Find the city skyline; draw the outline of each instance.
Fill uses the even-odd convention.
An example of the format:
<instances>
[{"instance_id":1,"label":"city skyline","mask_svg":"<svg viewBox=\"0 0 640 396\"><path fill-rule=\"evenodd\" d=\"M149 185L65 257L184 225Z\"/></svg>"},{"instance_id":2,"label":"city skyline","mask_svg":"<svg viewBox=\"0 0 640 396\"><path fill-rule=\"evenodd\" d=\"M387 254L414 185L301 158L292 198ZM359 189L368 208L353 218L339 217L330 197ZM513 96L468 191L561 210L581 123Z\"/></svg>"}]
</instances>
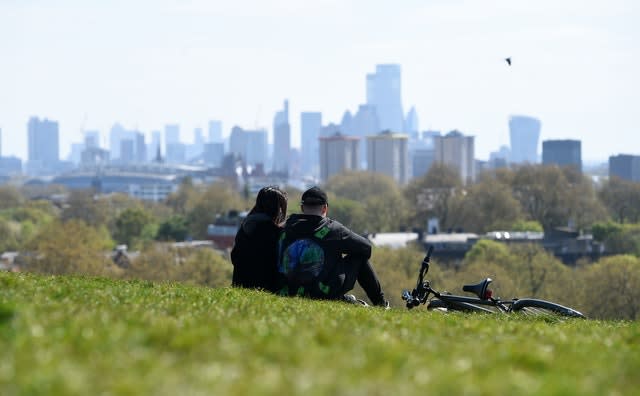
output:
<instances>
[{"instance_id":1,"label":"city skyline","mask_svg":"<svg viewBox=\"0 0 640 396\"><path fill-rule=\"evenodd\" d=\"M321 0L307 5L292 0L219 2L191 1L82 2L77 0L63 0L53 4L39 0L7 1L0 3L0 37L11 38L0 41L0 120L3 154L27 158L27 122L32 115L59 122L61 158L65 158L72 143L83 142L81 130L99 130L103 141L115 123L149 134L169 124L180 124L181 139L190 143L195 127L206 129L210 120L222 120L224 138L235 124L246 129L266 128L273 143L271 124L284 99L290 102L292 147L300 147L300 112L321 112L323 124L339 123L346 109L353 114L366 102L366 75L375 71L376 64L401 64L402 106L406 110L415 106L421 130L433 129L446 133L455 129L476 137L476 158L488 159L489 153L509 144L508 118L515 114L533 116L542 122L539 141L554 139L581 139L584 160L605 161L609 155L639 154L632 149L640 146L634 112L640 91L640 58L637 46L639 6L630 1L580 1L520 3L498 0L484 2L454 1L408 1L396 4L386 2ZM503 58L512 57L511 67Z\"/></svg>"}]
</instances>

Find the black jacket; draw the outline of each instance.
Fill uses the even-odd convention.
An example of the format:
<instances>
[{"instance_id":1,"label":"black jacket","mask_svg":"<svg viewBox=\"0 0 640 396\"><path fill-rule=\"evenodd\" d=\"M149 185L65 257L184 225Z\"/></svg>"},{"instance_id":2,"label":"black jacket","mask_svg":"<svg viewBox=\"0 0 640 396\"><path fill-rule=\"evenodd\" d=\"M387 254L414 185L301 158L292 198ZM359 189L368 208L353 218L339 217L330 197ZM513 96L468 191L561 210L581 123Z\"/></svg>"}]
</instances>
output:
<instances>
[{"instance_id":1,"label":"black jacket","mask_svg":"<svg viewBox=\"0 0 640 396\"><path fill-rule=\"evenodd\" d=\"M304 239L312 239L324 250L324 268L321 275L323 284L330 286L330 291L325 297L334 298L338 296L345 278L341 263L344 258L357 257L366 260L371 257L372 246L369 240L355 233L340 223L329 218L316 215L295 214L290 216L286 223L279 247L281 264L283 255L287 247L297 240ZM290 294L295 294L295 290L289 290ZM281 277L281 287L284 281Z\"/></svg>"},{"instance_id":2,"label":"black jacket","mask_svg":"<svg viewBox=\"0 0 640 396\"><path fill-rule=\"evenodd\" d=\"M273 223L269 216L262 213L255 213L246 217L236 234L234 246L231 252L231 260L234 267L233 272L232 285L250 288L259 288L271 291L276 291L278 275L277 266L277 244L282 229Z\"/></svg>"}]
</instances>

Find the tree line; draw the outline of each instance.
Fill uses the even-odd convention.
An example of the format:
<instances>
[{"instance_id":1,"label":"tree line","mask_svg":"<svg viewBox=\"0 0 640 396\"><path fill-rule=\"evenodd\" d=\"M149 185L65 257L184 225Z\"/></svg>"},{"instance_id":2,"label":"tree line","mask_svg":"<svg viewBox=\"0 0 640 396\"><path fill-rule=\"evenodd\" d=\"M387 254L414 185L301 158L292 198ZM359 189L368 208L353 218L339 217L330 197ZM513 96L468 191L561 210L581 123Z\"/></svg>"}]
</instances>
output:
<instances>
[{"instance_id":1,"label":"tree line","mask_svg":"<svg viewBox=\"0 0 640 396\"><path fill-rule=\"evenodd\" d=\"M638 301L633 294L638 288L640 245L640 184L611 179L598 184L571 168L532 166L484 172L473 185L463 185L454 169L435 164L427 174L402 188L389 177L369 172L352 172L334 176L322 186L329 192L330 216L359 232L366 233L424 229L429 218L438 218L441 229L482 233L493 230L548 230L569 224L592 233L610 252L620 254L594 263L581 262L574 268L565 267L536 246L486 248L487 241L477 244L467 255L460 266L433 271L447 287L478 281L492 270L506 292L513 295L547 298L583 309L600 317L637 318L637 313L622 310L598 312L580 299L587 288L603 294L609 289L622 291L616 298ZM143 202L121 194L97 195L90 191L65 191L60 187L0 186L0 251L21 251L20 264L23 269L55 274L76 273L116 277L187 282L215 287L230 284L231 265L227 256L211 249L179 249L163 242L206 238L206 226L231 210L243 211L250 208L254 199L246 189L224 183L196 186L188 178L162 203ZM373 249L382 280L391 287L412 287L416 268L402 266L416 266L420 261L420 249ZM121 243L141 254L123 263L114 261L112 249ZM298 212L301 191L288 189L290 213ZM400 305L398 290L389 294L394 305ZM66 193L66 200L50 199L61 193Z\"/></svg>"}]
</instances>

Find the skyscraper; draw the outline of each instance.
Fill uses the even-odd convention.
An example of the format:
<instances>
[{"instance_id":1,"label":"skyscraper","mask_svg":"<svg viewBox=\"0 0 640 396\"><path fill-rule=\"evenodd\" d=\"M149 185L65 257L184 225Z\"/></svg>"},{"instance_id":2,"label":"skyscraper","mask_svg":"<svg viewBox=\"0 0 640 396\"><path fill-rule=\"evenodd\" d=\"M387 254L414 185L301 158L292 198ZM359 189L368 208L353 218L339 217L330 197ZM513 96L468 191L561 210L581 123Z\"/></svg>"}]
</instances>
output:
<instances>
[{"instance_id":1,"label":"skyscraper","mask_svg":"<svg viewBox=\"0 0 640 396\"><path fill-rule=\"evenodd\" d=\"M135 131L135 138L134 142L135 154L135 162L142 163L146 162L147 154L147 148L145 140L145 134L139 131Z\"/></svg>"},{"instance_id":2,"label":"skyscraper","mask_svg":"<svg viewBox=\"0 0 640 396\"><path fill-rule=\"evenodd\" d=\"M461 132L454 130L443 136L434 136L435 162L449 166L457 170L461 177L462 183L469 183L475 181L475 165L474 136L464 136Z\"/></svg>"},{"instance_id":3,"label":"skyscraper","mask_svg":"<svg viewBox=\"0 0 640 396\"><path fill-rule=\"evenodd\" d=\"M509 123L511 148L510 161L515 164L527 163L534 164L538 162L538 156L537 151L538 145L538 141L540 134L541 124L539 120L533 117L518 115L510 116Z\"/></svg>"},{"instance_id":4,"label":"skyscraper","mask_svg":"<svg viewBox=\"0 0 640 396\"><path fill-rule=\"evenodd\" d=\"M121 159L121 142L124 140L130 140L135 141L136 137L135 134L137 133L134 131L127 130L119 123L115 123L111 128L109 137L110 139L109 145L110 153L110 158L117 161Z\"/></svg>"},{"instance_id":5,"label":"skyscraper","mask_svg":"<svg viewBox=\"0 0 640 396\"><path fill-rule=\"evenodd\" d=\"M405 119L404 130L405 133L409 134L410 138L417 138L419 134L419 122L417 113L413 105L407 114Z\"/></svg>"},{"instance_id":6,"label":"skyscraper","mask_svg":"<svg viewBox=\"0 0 640 396\"><path fill-rule=\"evenodd\" d=\"M157 130L151 131L151 142L148 147L147 154L147 159L150 161L157 161L162 158L161 155L161 131ZM160 159L158 157L160 153Z\"/></svg>"},{"instance_id":7,"label":"skyscraper","mask_svg":"<svg viewBox=\"0 0 640 396\"><path fill-rule=\"evenodd\" d=\"M359 143L359 137L342 135L340 132L333 135L319 138L319 142L320 150L319 154L320 164L320 179L325 182L332 176L348 170L357 170L359 162L359 151L358 147Z\"/></svg>"},{"instance_id":8,"label":"skyscraper","mask_svg":"<svg viewBox=\"0 0 640 396\"><path fill-rule=\"evenodd\" d=\"M273 172L284 175L288 175L289 171L290 132L288 100L285 100L283 110L276 113L273 124L274 141L273 158Z\"/></svg>"},{"instance_id":9,"label":"skyscraper","mask_svg":"<svg viewBox=\"0 0 640 396\"><path fill-rule=\"evenodd\" d=\"M100 135L99 131L95 130L87 130L85 131L84 132L84 147L87 148L99 148L100 146Z\"/></svg>"},{"instance_id":10,"label":"skyscraper","mask_svg":"<svg viewBox=\"0 0 640 396\"><path fill-rule=\"evenodd\" d=\"M319 143L318 139L322 128L322 114L319 112L302 112L300 116L301 134L302 173L306 175L311 175L317 177L319 174Z\"/></svg>"},{"instance_id":11,"label":"skyscraper","mask_svg":"<svg viewBox=\"0 0 640 396\"><path fill-rule=\"evenodd\" d=\"M376 72L366 76L367 86L367 104L375 107L378 119L380 130L389 130L393 132L403 132L404 126L404 116L401 99L401 70L400 65L394 64L382 64L376 66Z\"/></svg>"},{"instance_id":12,"label":"skyscraper","mask_svg":"<svg viewBox=\"0 0 640 396\"><path fill-rule=\"evenodd\" d=\"M180 142L180 128L179 124L168 124L164 126L165 138L165 145L167 145Z\"/></svg>"},{"instance_id":13,"label":"skyscraper","mask_svg":"<svg viewBox=\"0 0 640 396\"><path fill-rule=\"evenodd\" d=\"M371 136L367 136L367 170L387 175L391 177L400 185L404 185L408 182L409 178L408 136L406 134L394 133L385 131L379 134Z\"/></svg>"},{"instance_id":14,"label":"skyscraper","mask_svg":"<svg viewBox=\"0 0 640 396\"><path fill-rule=\"evenodd\" d=\"M168 163L184 163L186 160L186 147L180 140L180 128L179 124L166 124L164 128L165 142L164 140L165 148L165 158Z\"/></svg>"},{"instance_id":15,"label":"skyscraper","mask_svg":"<svg viewBox=\"0 0 640 396\"><path fill-rule=\"evenodd\" d=\"M543 165L549 165L572 166L579 171L582 171L581 151L581 141L577 140L547 140L542 142L542 161Z\"/></svg>"},{"instance_id":16,"label":"skyscraper","mask_svg":"<svg viewBox=\"0 0 640 396\"><path fill-rule=\"evenodd\" d=\"M31 117L28 122L28 154L29 168L32 173L38 173L50 169L58 164L59 160L59 131L58 122L46 119L42 120L36 117Z\"/></svg>"},{"instance_id":17,"label":"skyscraper","mask_svg":"<svg viewBox=\"0 0 640 396\"><path fill-rule=\"evenodd\" d=\"M208 141L211 143L220 143L223 141L222 134L222 122L218 120L210 120L209 122L208 135Z\"/></svg>"},{"instance_id":18,"label":"skyscraper","mask_svg":"<svg viewBox=\"0 0 640 396\"><path fill-rule=\"evenodd\" d=\"M624 180L635 182L640 182L640 156L636 155L630 155L621 154L609 157L609 177L618 177Z\"/></svg>"}]
</instances>

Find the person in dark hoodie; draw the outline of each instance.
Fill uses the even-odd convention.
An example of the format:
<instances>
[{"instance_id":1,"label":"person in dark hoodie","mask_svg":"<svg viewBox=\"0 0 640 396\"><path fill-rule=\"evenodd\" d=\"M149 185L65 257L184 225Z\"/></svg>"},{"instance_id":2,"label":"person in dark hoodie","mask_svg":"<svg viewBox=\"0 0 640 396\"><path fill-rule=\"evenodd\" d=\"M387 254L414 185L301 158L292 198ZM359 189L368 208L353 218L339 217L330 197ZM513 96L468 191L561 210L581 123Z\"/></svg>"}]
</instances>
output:
<instances>
[{"instance_id":1,"label":"person in dark hoodie","mask_svg":"<svg viewBox=\"0 0 640 396\"><path fill-rule=\"evenodd\" d=\"M369 240L355 233L340 223L327 217L328 211L328 202L326 193L317 187L312 187L303 193L301 204L302 214L293 214L288 219L279 243L280 295L298 295L326 299L340 299L355 303L355 297L345 294L355 286L356 279L373 305L389 308L389 303L385 298L378 278L369 260L371 256L372 246Z\"/></svg>"},{"instance_id":2,"label":"person in dark hoodie","mask_svg":"<svg viewBox=\"0 0 640 396\"><path fill-rule=\"evenodd\" d=\"M285 220L287 209L287 198L286 193L275 186L269 186L261 189L258 193L255 204L242 223L235 237L235 243L230 255L233 266L232 286L262 289L273 292L277 290L277 281L278 277L277 264L278 253L277 248L278 240Z\"/></svg>"}]
</instances>

